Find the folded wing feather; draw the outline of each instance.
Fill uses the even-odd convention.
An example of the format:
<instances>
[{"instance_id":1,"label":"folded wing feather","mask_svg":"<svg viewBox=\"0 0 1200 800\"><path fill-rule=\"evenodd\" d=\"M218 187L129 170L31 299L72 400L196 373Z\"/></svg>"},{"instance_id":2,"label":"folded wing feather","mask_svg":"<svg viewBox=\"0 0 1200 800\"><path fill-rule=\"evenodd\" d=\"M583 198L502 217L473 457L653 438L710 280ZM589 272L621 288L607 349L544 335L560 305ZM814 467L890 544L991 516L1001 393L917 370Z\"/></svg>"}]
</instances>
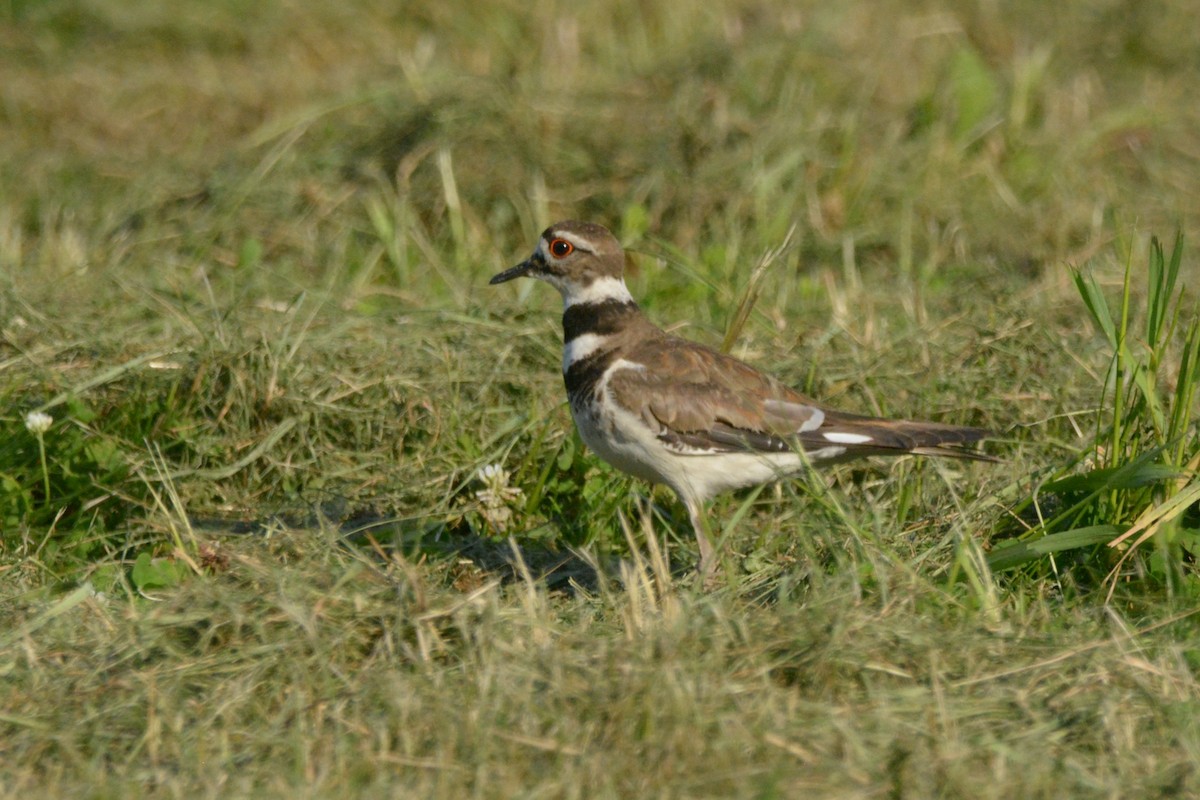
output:
<instances>
[{"instance_id":1,"label":"folded wing feather","mask_svg":"<svg viewBox=\"0 0 1200 800\"><path fill-rule=\"evenodd\" d=\"M911 453L985 459L989 457L956 447L985 438L986 430L934 423L885 420L822 409L812 400L732 357L689 343L687 347L654 347L638 352L636 362L644 368L617 371L610 376L607 387L619 404L636 412L659 436L660 440L682 454L748 451L770 453L786 452L800 446L807 450L818 450L834 444L845 449L844 456Z\"/></svg>"}]
</instances>

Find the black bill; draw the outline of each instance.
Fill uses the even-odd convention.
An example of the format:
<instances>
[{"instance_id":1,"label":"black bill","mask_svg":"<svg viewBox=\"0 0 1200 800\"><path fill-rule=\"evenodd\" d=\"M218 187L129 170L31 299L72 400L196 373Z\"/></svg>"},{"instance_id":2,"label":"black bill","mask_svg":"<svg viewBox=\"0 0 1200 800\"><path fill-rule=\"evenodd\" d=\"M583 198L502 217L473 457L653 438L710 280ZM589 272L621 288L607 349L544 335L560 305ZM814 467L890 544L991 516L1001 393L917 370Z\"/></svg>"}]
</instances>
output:
<instances>
[{"instance_id":1,"label":"black bill","mask_svg":"<svg viewBox=\"0 0 1200 800\"><path fill-rule=\"evenodd\" d=\"M531 258L515 266L496 275L490 279L489 284L492 285L498 284L527 275L535 266L533 259Z\"/></svg>"}]
</instances>

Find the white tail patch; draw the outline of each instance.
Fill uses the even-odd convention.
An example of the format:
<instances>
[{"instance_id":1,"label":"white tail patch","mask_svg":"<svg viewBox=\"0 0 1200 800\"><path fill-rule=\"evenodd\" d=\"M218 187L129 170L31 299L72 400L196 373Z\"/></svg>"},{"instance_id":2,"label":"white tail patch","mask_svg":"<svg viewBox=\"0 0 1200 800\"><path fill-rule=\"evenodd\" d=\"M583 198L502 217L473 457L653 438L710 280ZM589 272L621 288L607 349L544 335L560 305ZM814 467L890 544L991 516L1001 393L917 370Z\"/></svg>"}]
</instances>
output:
<instances>
[{"instance_id":1,"label":"white tail patch","mask_svg":"<svg viewBox=\"0 0 1200 800\"><path fill-rule=\"evenodd\" d=\"M873 441L873 437L868 435L846 432L826 432L821 435L828 441L838 444L854 445L863 444Z\"/></svg>"},{"instance_id":2,"label":"white tail patch","mask_svg":"<svg viewBox=\"0 0 1200 800\"><path fill-rule=\"evenodd\" d=\"M835 459L845 453L845 447L829 446L809 451L805 450L805 456L809 461L813 463Z\"/></svg>"},{"instance_id":3,"label":"white tail patch","mask_svg":"<svg viewBox=\"0 0 1200 800\"><path fill-rule=\"evenodd\" d=\"M586 333L572 339L564 344L563 355L563 373L567 372L571 365L590 356L603 347L610 337L605 335Z\"/></svg>"},{"instance_id":4,"label":"white tail patch","mask_svg":"<svg viewBox=\"0 0 1200 800\"><path fill-rule=\"evenodd\" d=\"M562 285L558 287L563 294L564 304L564 310L578 304L598 304L608 301L633 302L632 296L628 290L623 279L619 277L605 276L596 278L586 286L580 286L572 282L564 280Z\"/></svg>"}]
</instances>

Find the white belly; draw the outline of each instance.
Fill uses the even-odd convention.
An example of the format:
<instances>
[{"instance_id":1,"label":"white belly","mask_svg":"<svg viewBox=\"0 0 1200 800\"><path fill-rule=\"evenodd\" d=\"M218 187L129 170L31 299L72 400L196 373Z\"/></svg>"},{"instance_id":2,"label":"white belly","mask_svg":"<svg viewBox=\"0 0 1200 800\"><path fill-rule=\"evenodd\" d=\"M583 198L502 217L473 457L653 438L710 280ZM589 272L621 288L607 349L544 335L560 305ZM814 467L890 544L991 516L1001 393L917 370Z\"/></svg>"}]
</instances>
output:
<instances>
[{"instance_id":1,"label":"white belly","mask_svg":"<svg viewBox=\"0 0 1200 800\"><path fill-rule=\"evenodd\" d=\"M704 501L722 492L767 483L801 471L805 466L805 459L796 453L708 452L683 453L667 446L644 419L617 404L606 388L611 374L623 369L643 369L642 365L619 359L606 370L590 397L572 397L571 412L584 443L601 458L621 471L654 483L665 483L684 500ZM844 452L844 447L832 445L809 455L809 461L835 458Z\"/></svg>"},{"instance_id":2,"label":"white belly","mask_svg":"<svg viewBox=\"0 0 1200 800\"><path fill-rule=\"evenodd\" d=\"M666 458L669 454L645 426L638 422L633 425L620 423L615 414L604 414L592 404L577 406L573 403L570 410L583 442L603 460L622 471L654 483L670 482L671 466Z\"/></svg>"},{"instance_id":3,"label":"white belly","mask_svg":"<svg viewBox=\"0 0 1200 800\"><path fill-rule=\"evenodd\" d=\"M626 473L656 483L665 483L681 496L703 501L723 492L778 480L804 469L804 460L796 453L760 453L746 452L681 454L667 447L644 422L632 414L609 405L602 409L593 402L583 406L571 405L572 415L584 443L606 462Z\"/></svg>"}]
</instances>

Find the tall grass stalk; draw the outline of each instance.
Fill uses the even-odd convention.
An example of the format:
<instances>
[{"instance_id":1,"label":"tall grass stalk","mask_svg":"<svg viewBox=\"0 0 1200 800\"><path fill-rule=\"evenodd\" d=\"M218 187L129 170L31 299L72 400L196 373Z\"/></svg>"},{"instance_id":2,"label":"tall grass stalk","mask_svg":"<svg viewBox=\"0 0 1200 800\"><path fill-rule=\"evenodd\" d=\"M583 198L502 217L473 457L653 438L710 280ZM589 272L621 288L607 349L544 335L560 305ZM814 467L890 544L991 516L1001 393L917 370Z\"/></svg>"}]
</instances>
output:
<instances>
[{"instance_id":1,"label":"tall grass stalk","mask_svg":"<svg viewBox=\"0 0 1200 800\"><path fill-rule=\"evenodd\" d=\"M1093 443L1016 508L1018 514L1033 509L1039 522L1013 543L996 548L989 560L994 570L1006 568L1059 552L1091 547L1094 558L1106 562L1110 592L1132 556L1157 533L1164 535L1163 545L1146 566L1162 576L1172 590L1185 575L1194 582L1189 565L1200 549L1200 528L1184 516L1200 498L1200 482L1197 478L1200 444L1195 418L1195 391L1200 378L1200 331L1194 307L1187 305L1178 282L1183 250L1182 234L1177 236L1169 260L1157 238L1152 240L1146 272L1146 302L1144 326L1138 331L1133 311L1135 270L1131 257L1126 263L1116 315L1093 274L1080 270L1073 271L1074 285L1111 353L1094 419ZM1120 552L1113 564L1108 556Z\"/></svg>"}]
</instances>

